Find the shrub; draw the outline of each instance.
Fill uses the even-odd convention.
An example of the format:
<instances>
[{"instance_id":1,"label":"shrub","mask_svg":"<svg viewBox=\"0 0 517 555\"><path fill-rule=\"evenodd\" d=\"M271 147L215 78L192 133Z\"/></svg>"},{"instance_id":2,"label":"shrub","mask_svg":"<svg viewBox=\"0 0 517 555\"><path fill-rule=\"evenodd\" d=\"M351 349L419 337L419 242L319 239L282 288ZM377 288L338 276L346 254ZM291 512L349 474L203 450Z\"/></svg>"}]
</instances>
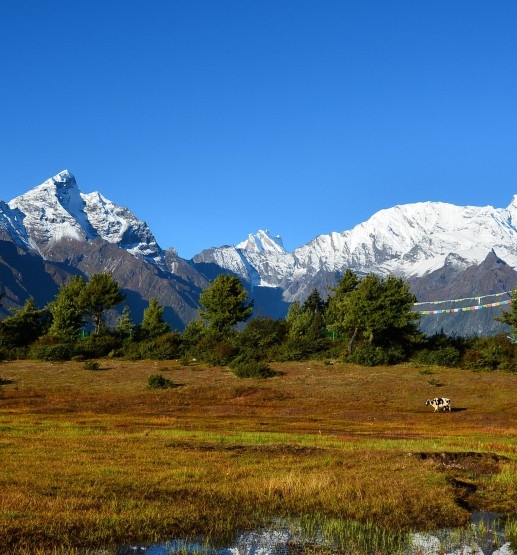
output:
<instances>
[{"instance_id":1,"label":"shrub","mask_svg":"<svg viewBox=\"0 0 517 555\"><path fill-rule=\"evenodd\" d=\"M0 346L0 360L22 360L28 358L29 348L24 346L25 347L4 347Z\"/></svg>"},{"instance_id":2,"label":"shrub","mask_svg":"<svg viewBox=\"0 0 517 555\"><path fill-rule=\"evenodd\" d=\"M99 362L95 361L86 361L84 364L83 368L86 370L95 371L97 371L101 369L101 366Z\"/></svg>"},{"instance_id":3,"label":"shrub","mask_svg":"<svg viewBox=\"0 0 517 555\"><path fill-rule=\"evenodd\" d=\"M384 351L386 359L386 364L398 364L407 360L408 357L404 349L401 345L392 345Z\"/></svg>"},{"instance_id":4,"label":"shrub","mask_svg":"<svg viewBox=\"0 0 517 555\"><path fill-rule=\"evenodd\" d=\"M189 348L188 351L193 357L207 364L214 366L223 366L229 363L235 356L237 349L228 339L214 335L207 334L198 344Z\"/></svg>"},{"instance_id":5,"label":"shrub","mask_svg":"<svg viewBox=\"0 0 517 555\"><path fill-rule=\"evenodd\" d=\"M166 378L161 374L150 374L147 379L147 387L150 389L165 389L175 387L172 381Z\"/></svg>"},{"instance_id":6,"label":"shrub","mask_svg":"<svg viewBox=\"0 0 517 555\"><path fill-rule=\"evenodd\" d=\"M461 353L456 347L449 346L439 348L436 350L423 349L416 354L413 360L416 364L436 366L455 367L459 366L461 358Z\"/></svg>"},{"instance_id":7,"label":"shrub","mask_svg":"<svg viewBox=\"0 0 517 555\"><path fill-rule=\"evenodd\" d=\"M305 338L301 337L302 338L290 338L285 341L278 350L277 357L277 361L300 361L309 359L314 352L312 343Z\"/></svg>"},{"instance_id":8,"label":"shrub","mask_svg":"<svg viewBox=\"0 0 517 555\"><path fill-rule=\"evenodd\" d=\"M154 339L138 341L124 341L121 348L115 352L130 360L143 360L147 359L156 360L167 360L179 358L183 353L183 345L177 332L165 334Z\"/></svg>"},{"instance_id":9,"label":"shrub","mask_svg":"<svg viewBox=\"0 0 517 555\"><path fill-rule=\"evenodd\" d=\"M101 336L90 335L85 339L76 343L74 354L82 356L85 358L99 358L107 356L111 352L115 350L120 346L120 342L117 337L109 335L99 335Z\"/></svg>"},{"instance_id":10,"label":"shrub","mask_svg":"<svg viewBox=\"0 0 517 555\"><path fill-rule=\"evenodd\" d=\"M31 348L28 355L30 359L34 359L54 362L55 361L61 361L70 360L74 353L74 348L73 344L67 343L62 343L48 344L36 342Z\"/></svg>"},{"instance_id":11,"label":"shrub","mask_svg":"<svg viewBox=\"0 0 517 555\"><path fill-rule=\"evenodd\" d=\"M129 360L140 360L151 359L154 351L154 342L150 341L141 341L137 342L131 341L124 341L123 345L119 352L120 352L123 357Z\"/></svg>"},{"instance_id":12,"label":"shrub","mask_svg":"<svg viewBox=\"0 0 517 555\"><path fill-rule=\"evenodd\" d=\"M161 360L163 360L179 358L182 354L184 350L183 343L181 339L181 335L177 332L170 332L157 337L154 342L154 358Z\"/></svg>"},{"instance_id":13,"label":"shrub","mask_svg":"<svg viewBox=\"0 0 517 555\"><path fill-rule=\"evenodd\" d=\"M242 378L269 378L278 374L266 363L262 361L258 361L253 359L238 358L231 362L229 366L236 376Z\"/></svg>"},{"instance_id":14,"label":"shrub","mask_svg":"<svg viewBox=\"0 0 517 555\"><path fill-rule=\"evenodd\" d=\"M365 344L359 346L348 358L350 361L363 366L376 366L386 364L388 364L389 361L387 353L380 347L369 344Z\"/></svg>"},{"instance_id":15,"label":"shrub","mask_svg":"<svg viewBox=\"0 0 517 555\"><path fill-rule=\"evenodd\" d=\"M259 316L249 321L244 330L237 335L237 345L241 354L254 359L271 360L276 357L279 348L287 334L287 322L284 320L275 320L269 317L263 317Z\"/></svg>"},{"instance_id":16,"label":"shrub","mask_svg":"<svg viewBox=\"0 0 517 555\"><path fill-rule=\"evenodd\" d=\"M515 346L504 336L500 335L491 337L477 338L471 348L466 352L462 363L469 368L492 370L513 368L515 365Z\"/></svg>"}]
</instances>

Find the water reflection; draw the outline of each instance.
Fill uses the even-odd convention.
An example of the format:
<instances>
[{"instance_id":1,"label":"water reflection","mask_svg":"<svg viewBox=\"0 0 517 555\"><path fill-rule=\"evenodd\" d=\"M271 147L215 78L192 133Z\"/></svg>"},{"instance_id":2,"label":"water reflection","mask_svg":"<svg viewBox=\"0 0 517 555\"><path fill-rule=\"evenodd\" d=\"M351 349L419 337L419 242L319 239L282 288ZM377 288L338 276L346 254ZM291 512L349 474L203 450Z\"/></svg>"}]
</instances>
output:
<instances>
[{"instance_id":1,"label":"water reflection","mask_svg":"<svg viewBox=\"0 0 517 555\"><path fill-rule=\"evenodd\" d=\"M117 550L117 555L305 555L307 546L326 548L325 553L331 553L332 545L322 537L310 538L303 538L298 531L287 527L275 529L265 529L239 534L230 546L216 548L199 543L179 540L149 546L141 545L126 546ZM383 555L517 555L510 543L504 536L504 525L500 515L489 513L477 513L472 516L471 528L442 530L430 533L417 533L410 535L408 541L400 551L387 553ZM347 551L335 548L337 552L342 553Z\"/></svg>"}]
</instances>

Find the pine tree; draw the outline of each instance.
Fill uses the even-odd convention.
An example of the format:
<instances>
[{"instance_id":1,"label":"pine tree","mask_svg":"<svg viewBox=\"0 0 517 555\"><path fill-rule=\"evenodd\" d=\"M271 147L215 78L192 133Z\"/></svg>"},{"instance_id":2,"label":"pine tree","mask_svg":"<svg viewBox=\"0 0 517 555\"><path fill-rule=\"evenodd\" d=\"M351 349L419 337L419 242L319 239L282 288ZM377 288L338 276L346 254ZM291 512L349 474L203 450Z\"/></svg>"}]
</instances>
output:
<instances>
[{"instance_id":1,"label":"pine tree","mask_svg":"<svg viewBox=\"0 0 517 555\"><path fill-rule=\"evenodd\" d=\"M346 307L345 300L348 295L349 294L356 289L359 283L359 279L357 275L349 269L347 269L344 275L340 278L336 287L334 288L329 288L333 295L327 300L327 309L325 313L326 326L331 330L339 332L344 332L343 323L345 320L345 315Z\"/></svg>"},{"instance_id":2,"label":"pine tree","mask_svg":"<svg viewBox=\"0 0 517 555\"><path fill-rule=\"evenodd\" d=\"M413 305L416 299L409 291L409 286L401 279L390 275L385 279L373 274L369 274L357 284L356 288L345 296L343 302L344 313L341 325L351 338L350 347L356 338L361 338L372 344L380 346L401 345L419 334L416 322L420 315L412 310Z\"/></svg>"},{"instance_id":3,"label":"pine tree","mask_svg":"<svg viewBox=\"0 0 517 555\"><path fill-rule=\"evenodd\" d=\"M342 332L348 339L348 352L352 352L353 345L357 341L365 342L370 345L389 348L396 346L407 349L410 344L420 338L417 322L420 315L412 310L416 298L410 292L409 286L400 278L392 276L382 278L374 274L369 274L360 280L352 271L347 271L334 290L335 294L330 300L326 316L329 328Z\"/></svg>"},{"instance_id":4,"label":"pine tree","mask_svg":"<svg viewBox=\"0 0 517 555\"><path fill-rule=\"evenodd\" d=\"M81 292L79 299L79 306L83 309L85 313L92 317L94 325L95 335L99 334L103 321L104 314L110 309L124 301L125 297L121 290L119 285L110 274L106 273L93 274L88 282Z\"/></svg>"},{"instance_id":5,"label":"pine tree","mask_svg":"<svg viewBox=\"0 0 517 555\"><path fill-rule=\"evenodd\" d=\"M5 318L0 323L0 344L7 347L14 347L27 346L34 342L43 332L47 311L43 309L37 309L33 299L29 297L26 301L23 307L14 314Z\"/></svg>"},{"instance_id":6,"label":"pine tree","mask_svg":"<svg viewBox=\"0 0 517 555\"><path fill-rule=\"evenodd\" d=\"M314 288L301 307L304 311L309 310L314 314L318 313L322 315L325 313L326 307L326 302L322 299L320 294L318 290Z\"/></svg>"},{"instance_id":7,"label":"pine tree","mask_svg":"<svg viewBox=\"0 0 517 555\"><path fill-rule=\"evenodd\" d=\"M248 294L241 282L237 277L229 274L220 274L212 283L209 287L203 290L199 299L201 307L199 310L200 317L209 322L209 328L220 333L229 333L238 323L246 321L251 315L253 310L253 301L248 301Z\"/></svg>"},{"instance_id":8,"label":"pine tree","mask_svg":"<svg viewBox=\"0 0 517 555\"><path fill-rule=\"evenodd\" d=\"M135 325L131 317L131 312L129 307L126 304L123 308L122 313L118 320L116 331L119 335L125 338L132 337Z\"/></svg>"},{"instance_id":9,"label":"pine tree","mask_svg":"<svg viewBox=\"0 0 517 555\"><path fill-rule=\"evenodd\" d=\"M164 307L159 304L156 298L150 298L148 306L144 311L141 328L147 338L155 338L166 333L170 332L170 325L164 321L163 317Z\"/></svg>"},{"instance_id":10,"label":"pine tree","mask_svg":"<svg viewBox=\"0 0 517 555\"><path fill-rule=\"evenodd\" d=\"M293 339L305 337L311 325L313 317L313 314L311 310L304 310L303 306L298 301L294 301L289 307L286 317L289 333L289 337Z\"/></svg>"},{"instance_id":11,"label":"pine tree","mask_svg":"<svg viewBox=\"0 0 517 555\"><path fill-rule=\"evenodd\" d=\"M81 329L84 325L84 312L78 303L86 284L85 280L79 276L73 276L68 283L62 285L54 301L50 302L48 306L52 319L51 325L48 331L48 335L57 337L65 341L73 341L77 339Z\"/></svg>"}]
</instances>

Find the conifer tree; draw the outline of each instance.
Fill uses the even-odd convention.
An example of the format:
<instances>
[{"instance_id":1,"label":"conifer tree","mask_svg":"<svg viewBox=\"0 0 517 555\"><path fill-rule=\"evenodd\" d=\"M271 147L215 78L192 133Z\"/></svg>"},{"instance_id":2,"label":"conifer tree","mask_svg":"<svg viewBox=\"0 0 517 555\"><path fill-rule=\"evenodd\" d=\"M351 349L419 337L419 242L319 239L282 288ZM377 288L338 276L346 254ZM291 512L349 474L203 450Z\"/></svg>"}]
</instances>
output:
<instances>
[{"instance_id":1,"label":"conifer tree","mask_svg":"<svg viewBox=\"0 0 517 555\"><path fill-rule=\"evenodd\" d=\"M298 338L305 337L311 325L314 316L312 310L304 310L303 306L298 301L294 301L289 307L286 319L289 331L289 337L293 339Z\"/></svg>"},{"instance_id":2,"label":"conifer tree","mask_svg":"<svg viewBox=\"0 0 517 555\"><path fill-rule=\"evenodd\" d=\"M209 329L219 332L224 333L230 332L238 323L246 321L251 315L253 310L253 300L248 302L248 294L241 282L237 277L229 274L220 274L212 283L209 287L203 290L199 299L201 307L199 310L200 317L209 322Z\"/></svg>"},{"instance_id":3,"label":"conifer tree","mask_svg":"<svg viewBox=\"0 0 517 555\"><path fill-rule=\"evenodd\" d=\"M328 300L325 315L327 326L331 331L344 332L343 325L345 318L345 314L346 308L345 299L347 295L356 289L359 283L359 278L354 272L349 269L347 269L344 274L339 280L337 286L334 288L329 288L333 293Z\"/></svg>"},{"instance_id":4,"label":"conifer tree","mask_svg":"<svg viewBox=\"0 0 517 555\"><path fill-rule=\"evenodd\" d=\"M170 332L170 325L164 321L163 316L164 309L155 298L150 298L148 306L144 311L141 328L147 338L155 338L166 333Z\"/></svg>"},{"instance_id":5,"label":"conifer tree","mask_svg":"<svg viewBox=\"0 0 517 555\"><path fill-rule=\"evenodd\" d=\"M351 352L354 342L359 339L371 345L384 346L406 346L420 336L417 323L420 315L412 310L416 297L410 293L409 287L401 278L390 276L383 278L373 274L369 274L360 280L351 273L347 273L336 289L336 295L330 299L327 315L329 325L343 332L349 339L349 352Z\"/></svg>"},{"instance_id":6,"label":"conifer tree","mask_svg":"<svg viewBox=\"0 0 517 555\"><path fill-rule=\"evenodd\" d=\"M27 346L34 342L43 332L47 311L43 309L37 309L33 299L29 298L25 302L23 307L14 314L5 318L0 323L0 344L7 347L14 347Z\"/></svg>"},{"instance_id":7,"label":"conifer tree","mask_svg":"<svg viewBox=\"0 0 517 555\"><path fill-rule=\"evenodd\" d=\"M356 288L343 297L342 308L342 319L340 325L350 338L350 349L353 342L356 338L361 338L371 344L382 346L400 345L408 341L412 341L419 334L417 322L420 315L411 309L417 298L409 291L409 286L400 278L392 276L382 278L374 274L368 274L358 283Z\"/></svg>"},{"instance_id":8,"label":"conifer tree","mask_svg":"<svg viewBox=\"0 0 517 555\"><path fill-rule=\"evenodd\" d=\"M50 327L48 331L48 335L57 337L64 341L73 341L77 339L80 331L84 324L84 312L80 306L79 300L86 285L86 281L80 276L74 276L65 284L61 285L54 301L50 302L48 306L52 319Z\"/></svg>"},{"instance_id":9,"label":"conifer tree","mask_svg":"<svg viewBox=\"0 0 517 555\"><path fill-rule=\"evenodd\" d=\"M94 325L94 330L95 336L99 334L103 321L104 314L110 309L124 301L125 297L121 290L119 285L110 274L106 273L93 274L90 279L81 292L79 299L79 306L83 309L85 313L92 317Z\"/></svg>"},{"instance_id":10,"label":"conifer tree","mask_svg":"<svg viewBox=\"0 0 517 555\"><path fill-rule=\"evenodd\" d=\"M120 336L126 337L132 337L133 332L135 328L135 325L131 317L131 312L129 307L126 304L123 308L122 313L118 320L116 331Z\"/></svg>"},{"instance_id":11,"label":"conifer tree","mask_svg":"<svg viewBox=\"0 0 517 555\"><path fill-rule=\"evenodd\" d=\"M303 310L309 310L314 314L318 313L322 315L325 313L326 307L326 302L322 299L320 293L315 287L310 294L304 302L302 306Z\"/></svg>"}]
</instances>

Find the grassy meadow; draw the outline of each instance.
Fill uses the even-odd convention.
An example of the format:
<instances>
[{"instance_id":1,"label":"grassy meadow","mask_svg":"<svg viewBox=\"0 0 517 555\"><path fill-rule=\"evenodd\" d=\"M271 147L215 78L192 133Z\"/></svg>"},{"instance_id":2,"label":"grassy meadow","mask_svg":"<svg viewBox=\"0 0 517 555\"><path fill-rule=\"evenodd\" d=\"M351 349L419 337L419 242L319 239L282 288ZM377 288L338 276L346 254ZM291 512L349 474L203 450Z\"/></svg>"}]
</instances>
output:
<instances>
[{"instance_id":1,"label":"grassy meadow","mask_svg":"<svg viewBox=\"0 0 517 555\"><path fill-rule=\"evenodd\" d=\"M497 511L517 518L517 373L487 372L406 366L365 368L353 365L306 362L270 364L279 374L270 379L240 379L227 369L197 365L185 366L176 361L144 362L102 360L98 371L87 370L82 362L49 363L22 361L0 362L0 554L85 553L85 549L202 535L215 541L223 541L239 530L249 530L278 518L299 518L307 530L326 529L343 538L352 531L358 554L361 550L358 530L393 539L406 532L467 524L473 510ZM434 413L425 400L438 396L451 397L454 411ZM148 389L148 375L161 373L175 385L167 390Z\"/></svg>"}]
</instances>

